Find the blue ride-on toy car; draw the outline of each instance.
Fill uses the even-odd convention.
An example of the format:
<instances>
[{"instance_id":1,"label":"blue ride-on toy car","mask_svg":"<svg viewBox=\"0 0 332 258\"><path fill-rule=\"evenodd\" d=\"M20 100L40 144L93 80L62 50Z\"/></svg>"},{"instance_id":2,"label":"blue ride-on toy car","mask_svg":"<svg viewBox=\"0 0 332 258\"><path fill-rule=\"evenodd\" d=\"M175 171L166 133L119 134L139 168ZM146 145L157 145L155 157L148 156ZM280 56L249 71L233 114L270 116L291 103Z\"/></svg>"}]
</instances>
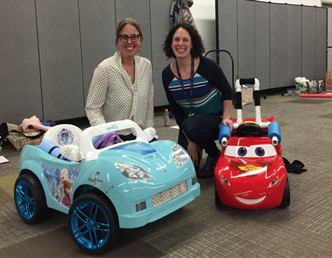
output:
<instances>
[{"instance_id":1,"label":"blue ride-on toy car","mask_svg":"<svg viewBox=\"0 0 332 258\"><path fill-rule=\"evenodd\" d=\"M118 234L119 228L137 228L159 219L186 205L200 195L200 186L197 180L194 166L186 151L176 143L168 140L161 140L149 142L154 136L156 131L152 128L148 128L143 131L137 124L129 120L125 120L103 124L82 130L75 126L66 124L54 126L46 133L42 142L39 146L25 145L21 153L18 176L14 190L15 203L19 214L23 221L29 224L37 223L46 217L49 208L68 214L68 224L72 238L79 247L88 252L94 254L104 253L112 247ZM122 141L115 132L122 130L132 130L136 136L136 140Z\"/></svg>"}]
</instances>

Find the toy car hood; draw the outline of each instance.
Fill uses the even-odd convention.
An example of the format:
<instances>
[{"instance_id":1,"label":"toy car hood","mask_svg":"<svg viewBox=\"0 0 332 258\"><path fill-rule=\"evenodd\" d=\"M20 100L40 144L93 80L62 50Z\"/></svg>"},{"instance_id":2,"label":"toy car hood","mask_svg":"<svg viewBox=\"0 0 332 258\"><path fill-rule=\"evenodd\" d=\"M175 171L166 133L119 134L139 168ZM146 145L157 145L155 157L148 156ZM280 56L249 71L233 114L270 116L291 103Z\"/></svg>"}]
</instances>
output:
<instances>
[{"instance_id":1,"label":"toy car hood","mask_svg":"<svg viewBox=\"0 0 332 258\"><path fill-rule=\"evenodd\" d=\"M224 169L221 173L231 178L240 180L245 177L249 177L254 178L251 180L259 180L266 179L276 174L281 168L279 164L283 164L278 162L277 149L271 144L271 139L263 137L261 138L250 138L232 137L229 141L227 147L222 150L224 154L220 160L220 162L224 162Z\"/></svg>"}]
</instances>

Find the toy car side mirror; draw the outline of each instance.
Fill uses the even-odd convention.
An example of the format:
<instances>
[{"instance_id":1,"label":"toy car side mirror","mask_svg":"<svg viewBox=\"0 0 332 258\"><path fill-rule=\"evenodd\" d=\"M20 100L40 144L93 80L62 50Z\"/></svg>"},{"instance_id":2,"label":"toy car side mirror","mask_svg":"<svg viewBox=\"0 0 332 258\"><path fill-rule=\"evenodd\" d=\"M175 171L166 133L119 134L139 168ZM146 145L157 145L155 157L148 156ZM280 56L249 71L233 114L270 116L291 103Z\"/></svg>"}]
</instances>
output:
<instances>
[{"instance_id":1,"label":"toy car side mirror","mask_svg":"<svg viewBox=\"0 0 332 258\"><path fill-rule=\"evenodd\" d=\"M81 161L83 159L82 154L79 150L79 147L75 145L62 145L64 146L60 146L60 154L67 159L71 161Z\"/></svg>"}]
</instances>

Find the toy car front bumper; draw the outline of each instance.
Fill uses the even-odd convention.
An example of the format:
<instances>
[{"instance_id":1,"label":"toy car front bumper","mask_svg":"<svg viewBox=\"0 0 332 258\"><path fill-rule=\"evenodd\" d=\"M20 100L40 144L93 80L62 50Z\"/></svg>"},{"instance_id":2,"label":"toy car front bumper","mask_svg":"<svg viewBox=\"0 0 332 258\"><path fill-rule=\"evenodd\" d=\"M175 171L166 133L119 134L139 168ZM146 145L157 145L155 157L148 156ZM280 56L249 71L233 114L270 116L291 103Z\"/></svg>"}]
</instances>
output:
<instances>
[{"instance_id":1,"label":"toy car front bumper","mask_svg":"<svg viewBox=\"0 0 332 258\"><path fill-rule=\"evenodd\" d=\"M157 206L153 203L152 197L150 197L145 200L140 202L141 203L145 202L146 208L135 213L129 214L118 214L119 222L119 228L135 228L143 226L149 223L157 220L179 209L195 199L196 197L200 195L200 186L197 182L192 186L192 180L187 180L188 187L187 191L168 201L164 203ZM132 205L134 206L138 203L126 203L126 205Z\"/></svg>"},{"instance_id":2,"label":"toy car front bumper","mask_svg":"<svg viewBox=\"0 0 332 258\"><path fill-rule=\"evenodd\" d=\"M240 190L233 186L232 188L226 185L219 180L216 180L216 185L218 192L220 200L222 203L228 206L243 209L265 209L274 208L280 205L281 201L282 201L284 189L286 181L286 176L281 178L279 184L271 189L267 189L266 187L257 185L246 188L241 187ZM247 202L261 199L261 201L256 203L251 204L240 201L241 198L236 198L242 196L241 193L245 192L249 193L247 198Z\"/></svg>"}]
</instances>

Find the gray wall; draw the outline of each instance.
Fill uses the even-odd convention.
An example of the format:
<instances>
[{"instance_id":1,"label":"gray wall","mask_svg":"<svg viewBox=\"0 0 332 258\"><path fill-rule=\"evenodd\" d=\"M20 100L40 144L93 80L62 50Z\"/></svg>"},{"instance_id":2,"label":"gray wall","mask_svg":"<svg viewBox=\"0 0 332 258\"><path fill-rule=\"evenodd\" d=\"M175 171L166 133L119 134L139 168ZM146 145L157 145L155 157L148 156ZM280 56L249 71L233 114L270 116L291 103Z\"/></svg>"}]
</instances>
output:
<instances>
[{"instance_id":1,"label":"gray wall","mask_svg":"<svg viewBox=\"0 0 332 258\"><path fill-rule=\"evenodd\" d=\"M170 26L169 15L170 1L158 0L43 0L1 0L0 5L0 33L1 37L0 52L0 122L22 123L22 119L35 115L42 120L61 120L84 117L84 107L94 69L103 60L114 54L116 50L115 39L115 32L118 22L122 19L128 17L136 19L140 24L144 33L143 48L143 56L151 60L153 66L155 93L155 106L168 105L161 81L161 71L169 63L162 50L162 44Z\"/></svg>"},{"instance_id":2,"label":"gray wall","mask_svg":"<svg viewBox=\"0 0 332 258\"><path fill-rule=\"evenodd\" d=\"M305 77L311 80L323 80L326 71L327 23L327 9L320 7L269 3L256 1L238 0L216 0L217 12L216 18L218 28L217 33L219 41L218 48L228 50L234 58L235 68L233 81L238 77L243 78L255 77L259 79L261 85L261 89L268 89L289 86L294 86L296 77ZM219 61L221 66L230 82L232 81L230 58L221 54Z\"/></svg>"},{"instance_id":3,"label":"gray wall","mask_svg":"<svg viewBox=\"0 0 332 258\"><path fill-rule=\"evenodd\" d=\"M115 36L116 29L114 0L80 0L79 5L81 36L82 62L84 98L85 101L86 99L94 70L102 60L114 54L116 50L115 43Z\"/></svg>"},{"instance_id":4,"label":"gray wall","mask_svg":"<svg viewBox=\"0 0 332 258\"><path fill-rule=\"evenodd\" d=\"M19 121L24 113L43 117L42 106L42 97L40 77L39 50L38 45L35 10L35 5L34 0L24 0L24 5L22 5L22 0L9 0L7 1L0 1L0 15L1 19L0 30L0 86L0 122L15 122ZM25 112L28 110L32 111L29 113Z\"/></svg>"},{"instance_id":5,"label":"gray wall","mask_svg":"<svg viewBox=\"0 0 332 258\"><path fill-rule=\"evenodd\" d=\"M40 67L40 71L43 102L43 117L52 120L56 120L84 116L84 111L82 108L84 105L83 92L81 46L80 37L79 14L76 0L36 0L36 10Z\"/></svg>"}]
</instances>

